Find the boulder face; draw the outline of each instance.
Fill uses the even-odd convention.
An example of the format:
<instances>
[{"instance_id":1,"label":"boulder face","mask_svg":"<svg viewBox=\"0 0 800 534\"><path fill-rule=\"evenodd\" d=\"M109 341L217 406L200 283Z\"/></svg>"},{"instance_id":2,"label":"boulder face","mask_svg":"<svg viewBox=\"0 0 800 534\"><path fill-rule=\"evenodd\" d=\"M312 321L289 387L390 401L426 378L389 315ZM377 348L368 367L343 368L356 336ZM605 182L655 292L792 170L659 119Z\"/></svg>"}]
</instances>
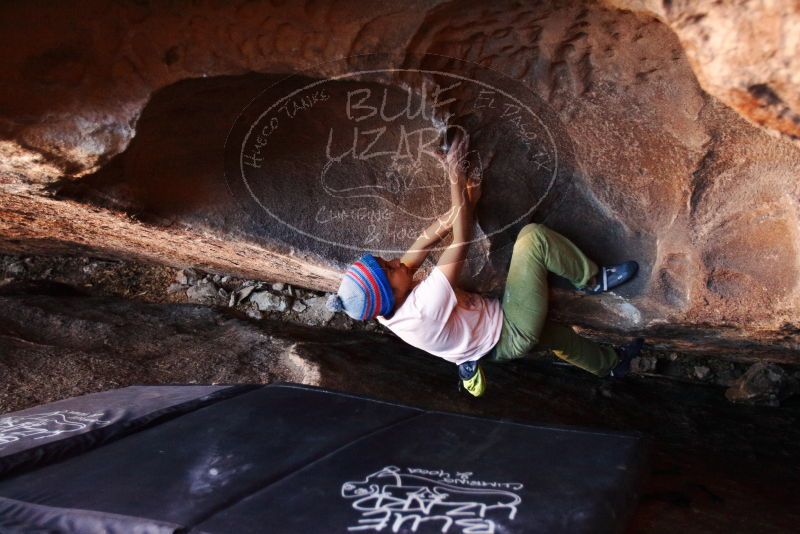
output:
<instances>
[{"instance_id":1,"label":"boulder face","mask_svg":"<svg viewBox=\"0 0 800 534\"><path fill-rule=\"evenodd\" d=\"M573 146L552 109L520 82L476 65L447 58L445 66L438 56L381 55L324 64L329 77L250 75L181 81L155 93L138 122L138 133L127 150L96 173L52 187L59 197L126 211L165 227L174 224L202 226L223 233L235 230L240 236L266 247L290 248L344 265L366 250L387 257L402 255L422 230L450 208L450 187L441 157L442 147L457 131L470 136L470 151L464 163L472 180L482 183L483 191L466 282L475 290L499 292L516 232L535 216L542 220L557 209L578 174ZM386 66L405 64L400 73ZM446 243L434 250L437 257Z\"/></svg>"},{"instance_id":2,"label":"boulder face","mask_svg":"<svg viewBox=\"0 0 800 534\"><path fill-rule=\"evenodd\" d=\"M800 78L800 13L796 3L747 1L737 2L716 2L708 0L609 0L610 4L654 15L675 31L702 87L753 123L796 143L800 140L800 94L797 89Z\"/></svg>"},{"instance_id":3,"label":"boulder face","mask_svg":"<svg viewBox=\"0 0 800 534\"><path fill-rule=\"evenodd\" d=\"M612 5L592 3L417 2L398 14L388 1L365 13L357 1L310 7L253 3L185 6L183 13L161 6L92 2L91 17L65 6L4 5L5 71L13 74L0 99L0 246L12 252L98 250L107 255L184 265L331 290L338 284L338 270L363 251L398 256L424 227L448 209L448 185L435 152L459 128L470 133L469 170L484 187L465 286L490 294L500 294L516 232L527 222L541 222L567 235L599 263L635 258L643 266L637 280L613 295L584 298L557 281L552 313L562 320L606 336L640 332L658 344L684 349L735 351L797 360L800 307L800 154L796 140L796 43L798 12L771 13L773 55L761 59L756 47L732 47L731 32L746 24L748 2L731 7L680 2L666 4L615 0ZM44 35L32 21L45 14L53 18ZM762 36L751 27L744 44Z\"/></svg>"}]
</instances>

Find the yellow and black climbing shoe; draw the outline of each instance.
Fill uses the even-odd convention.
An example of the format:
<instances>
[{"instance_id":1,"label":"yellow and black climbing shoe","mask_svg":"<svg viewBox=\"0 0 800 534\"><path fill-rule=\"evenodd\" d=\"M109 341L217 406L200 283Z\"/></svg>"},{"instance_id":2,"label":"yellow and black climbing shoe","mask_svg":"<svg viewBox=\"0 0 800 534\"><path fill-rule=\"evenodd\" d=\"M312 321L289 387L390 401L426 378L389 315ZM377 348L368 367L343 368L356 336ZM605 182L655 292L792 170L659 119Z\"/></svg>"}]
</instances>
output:
<instances>
[{"instance_id":1,"label":"yellow and black climbing shoe","mask_svg":"<svg viewBox=\"0 0 800 534\"><path fill-rule=\"evenodd\" d=\"M477 361L470 361L460 364L458 367L460 382L460 387L464 389L471 395L475 397L480 397L484 393L486 386L486 380L484 372Z\"/></svg>"}]
</instances>

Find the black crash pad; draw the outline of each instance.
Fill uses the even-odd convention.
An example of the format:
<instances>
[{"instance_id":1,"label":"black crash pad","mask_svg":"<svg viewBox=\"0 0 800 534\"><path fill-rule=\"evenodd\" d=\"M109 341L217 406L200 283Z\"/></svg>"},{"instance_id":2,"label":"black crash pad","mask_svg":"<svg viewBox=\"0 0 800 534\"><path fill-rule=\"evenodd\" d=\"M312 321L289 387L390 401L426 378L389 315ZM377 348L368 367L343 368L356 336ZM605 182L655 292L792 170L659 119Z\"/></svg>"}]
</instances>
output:
<instances>
[{"instance_id":1,"label":"black crash pad","mask_svg":"<svg viewBox=\"0 0 800 534\"><path fill-rule=\"evenodd\" d=\"M0 416L0 476L31 466L38 466L87 450L163 419L180 415L225 398L250 390L254 386L226 385L168 385L164 386L133 386L71 398Z\"/></svg>"},{"instance_id":2,"label":"black crash pad","mask_svg":"<svg viewBox=\"0 0 800 534\"><path fill-rule=\"evenodd\" d=\"M635 501L637 482L643 466L642 439L636 435L528 425L435 412L301 386L272 384L222 399L93 449L0 480L0 533L38 529L50 532L170 533L175 531L196 533L435 532L466 534L505 532L619 532Z\"/></svg>"}]
</instances>

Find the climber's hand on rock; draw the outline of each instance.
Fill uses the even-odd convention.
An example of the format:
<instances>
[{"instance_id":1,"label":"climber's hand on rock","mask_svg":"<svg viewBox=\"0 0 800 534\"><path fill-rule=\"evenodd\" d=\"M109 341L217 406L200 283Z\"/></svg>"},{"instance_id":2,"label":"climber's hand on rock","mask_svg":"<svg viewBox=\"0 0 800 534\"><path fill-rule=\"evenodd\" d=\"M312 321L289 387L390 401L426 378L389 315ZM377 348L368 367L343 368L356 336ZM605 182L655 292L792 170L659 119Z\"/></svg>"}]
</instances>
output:
<instances>
[{"instance_id":1,"label":"climber's hand on rock","mask_svg":"<svg viewBox=\"0 0 800 534\"><path fill-rule=\"evenodd\" d=\"M452 143L446 155L446 165L448 170L448 174L452 180L453 176L459 174L466 175L466 156L468 149L468 135L458 130L455 135Z\"/></svg>"},{"instance_id":2,"label":"climber's hand on rock","mask_svg":"<svg viewBox=\"0 0 800 534\"><path fill-rule=\"evenodd\" d=\"M474 210L481 196L481 181L480 176L471 178L468 174L469 166L467 159L468 140L466 135L458 132L455 137L446 158L451 194L451 204L453 208L460 208L465 207Z\"/></svg>"}]
</instances>

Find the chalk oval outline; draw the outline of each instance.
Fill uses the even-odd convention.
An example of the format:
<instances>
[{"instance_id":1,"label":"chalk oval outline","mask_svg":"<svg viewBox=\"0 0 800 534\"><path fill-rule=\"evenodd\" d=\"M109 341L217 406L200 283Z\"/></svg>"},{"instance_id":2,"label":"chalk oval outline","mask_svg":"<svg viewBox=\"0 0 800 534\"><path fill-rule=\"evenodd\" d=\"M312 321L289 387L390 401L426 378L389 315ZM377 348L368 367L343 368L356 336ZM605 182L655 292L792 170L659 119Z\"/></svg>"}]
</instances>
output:
<instances>
[{"instance_id":1,"label":"chalk oval outline","mask_svg":"<svg viewBox=\"0 0 800 534\"><path fill-rule=\"evenodd\" d=\"M549 194L556 181L558 170L558 149L551 132L539 116L518 98L503 90L481 81L449 72L425 69L393 68L378 69L360 70L332 76L308 84L279 99L253 121L242 142L239 154L239 175L252 199L271 217L288 228L302 235L326 244L356 251L370 250L380 254L404 254L406 249L367 249L367 247L346 244L326 239L296 227L277 216L265 206L252 190L244 171L244 147L257 124L277 106L297 94L322 84L361 75L387 73L418 73L443 76L474 83L497 92L517 103L521 108L526 110L542 127L547 134L553 150L554 166L553 173L545 191L534 205L526 212L501 228L490 233L470 240L469 245L505 231L533 213ZM455 58L448 58L461 63L468 63L482 69L491 70L512 82L521 85L521 83L499 72L477 64ZM270 86L252 100L248 107L258 100L262 95L275 86L299 75L294 74ZM447 247L435 247L430 250L443 250ZM343 58L330 63L345 61L349 58Z\"/></svg>"}]
</instances>

